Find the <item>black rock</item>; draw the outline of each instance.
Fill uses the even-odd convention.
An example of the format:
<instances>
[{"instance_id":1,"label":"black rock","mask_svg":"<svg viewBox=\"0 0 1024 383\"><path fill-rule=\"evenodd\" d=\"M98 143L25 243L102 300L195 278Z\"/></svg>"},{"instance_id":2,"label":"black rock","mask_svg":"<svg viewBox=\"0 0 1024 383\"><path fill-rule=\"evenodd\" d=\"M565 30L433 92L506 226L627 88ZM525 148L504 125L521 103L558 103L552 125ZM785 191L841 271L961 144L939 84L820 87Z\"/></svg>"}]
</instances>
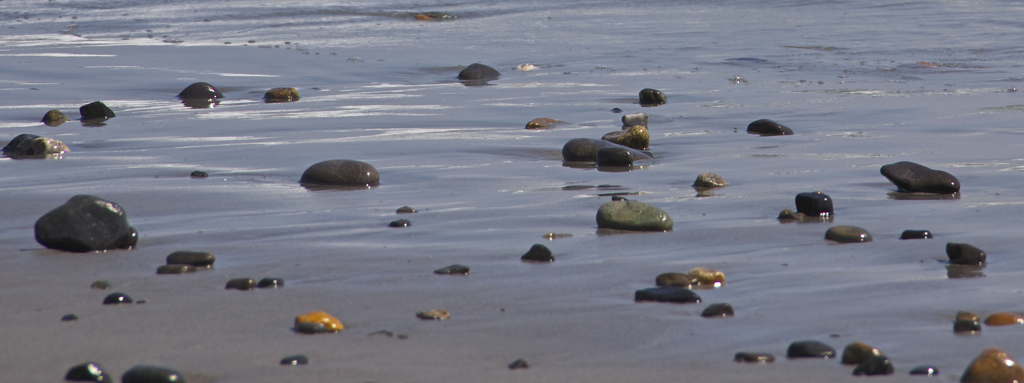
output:
<instances>
[{"instance_id":1,"label":"black rock","mask_svg":"<svg viewBox=\"0 0 1024 383\"><path fill-rule=\"evenodd\" d=\"M223 94L212 85L205 82L198 82L190 85L180 92L177 96L180 99L209 100L217 100L223 98Z\"/></svg>"},{"instance_id":2,"label":"black rock","mask_svg":"<svg viewBox=\"0 0 1024 383\"><path fill-rule=\"evenodd\" d=\"M37 135L25 133L26 134L20 134L7 143L2 149L2 152L7 153L15 153L19 151L19 148L23 143L31 141L41 137Z\"/></svg>"},{"instance_id":3,"label":"black rock","mask_svg":"<svg viewBox=\"0 0 1024 383\"><path fill-rule=\"evenodd\" d=\"M191 265L179 264L168 264L159 266L156 273L161 275L172 274L180 274L191 273L196 271L196 267Z\"/></svg>"},{"instance_id":4,"label":"black rock","mask_svg":"<svg viewBox=\"0 0 1024 383\"><path fill-rule=\"evenodd\" d=\"M64 379L68 381L101 382L110 382L113 380L106 372L104 368L97 363L93 362L88 362L74 366L67 372Z\"/></svg>"},{"instance_id":5,"label":"black rock","mask_svg":"<svg viewBox=\"0 0 1024 383\"><path fill-rule=\"evenodd\" d=\"M467 275L470 271L469 267L459 264L455 264L432 271L436 274L443 275Z\"/></svg>"},{"instance_id":6,"label":"black rock","mask_svg":"<svg viewBox=\"0 0 1024 383\"><path fill-rule=\"evenodd\" d=\"M210 267L215 261L215 256L211 253L207 252L178 250L172 253L166 257L166 264L170 265L175 264L189 265L199 267Z\"/></svg>"},{"instance_id":7,"label":"black rock","mask_svg":"<svg viewBox=\"0 0 1024 383\"><path fill-rule=\"evenodd\" d=\"M106 119L115 117L114 112L108 107L100 101L96 101L79 107L82 120L89 120Z\"/></svg>"},{"instance_id":8,"label":"black rock","mask_svg":"<svg viewBox=\"0 0 1024 383\"><path fill-rule=\"evenodd\" d=\"M98 280L93 282L90 286L91 288L96 289L106 289L110 288L110 282L109 282L105 280Z\"/></svg>"},{"instance_id":9,"label":"black rock","mask_svg":"<svg viewBox=\"0 0 1024 383\"><path fill-rule=\"evenodd\" d=\"M411 226L411 222L409 220L405 219L401 219L390 222L388 226L394 228L398 228Z\"/></svg>"},{"instance_id":10,"label":"black rock","mask_svg":"<svg viewBox=\"0 0 1024 383\"><path fill-rule=\"evenodd\" d=\"M509 369L513 370L518 369L525 369L529 368L529 364L523 359L522 360L521 358L516 360L508 365Z\"/></svg>"},{"instance_id":11,"label":"black rock","mask_svg":"<svg viewBox=\"0 0 1024 383\"><path fill-rule=\"evenodd\" d=\"M622 113L622 110L619 108L613 108L611 111L611 112L616 113Z\"/></svg>"},{"instance_id":12,"label":"black rock","mask_svg":"<svg viewBox=\"0 0 1024 383\"><path fill-rule=\"evenodd\" d=\"M936 376L939 374L939 370L936 367L928 365L924 365L918 366L910 370L910 375L917 375Z\"/></svg>"},{"instance_id":13,"label":"black rock","mask_svg":"<svg viewBox=\"0 0 1024 383\"><path fill-rule=\"evenodd\" d=\"M499 78L500 74L497 70L488 66L479 63L475 63L470 65L461 71L458 76L458 80L486 80Z\"/></svg>"},{"instance_id":14,"label":"black rock","mask_svg":"<svg viewBox=\"0 0 1024 383\"><path fill-rule=\"evenodd\" d=\"M634 161L647 160L652 158L641 151L618 145L599 148L596 154L597 166L629 166L633 165Z\"/></svg>"},{"instance_id":15,"label":"black rock","mask_svg":"<svg viewBox=\"0 0 1024 383\"><path fill-rule=\"evenodd\" d=\"M265 277L260 280L257 284L257 288L277 288L284 287L284 280L280 278Z\"/></svg>"},{"instance_id":16,"label":"black rock","mask_svg":"<svg viewBox=\"0 0 1024 383\"><path fill-rule=\"evenodd\" d=\"M981 321L980 317L973 313L964 311L958 311L954 321L954 332L959 333L976 334L981 332Z\"/></svg>"},{"instance_id":17,"label":"black rock","mask_svg":"<svg viewBox=\"0 0 1024 383\"><path fill-rule=\"evenodd\" d=\"M131 297L123 293L118 292L114 292L106 296L103 302L104 305L117 304L130 304L134 302Z\"/></svg>"},{"instance_id":18,"label":"black rock","mask_svg":"<svg viewBox=\"0 0 1024 383\"><path fill-rule=\"evenodd\" d=\"M853 371L853 375L859 376L863 375L867 376L880 375L890 375L894 373L894 368L889 358L883 355L875 355L866 359L859 364L857 366Z\"/></svg>"},{"instance_id":19,"label":"black rock","mask_svg":"<svg viewBox=\"0 0 1024 383\"><path fill-rule=\"evenodd\" d=\"M283 358L280 362L281 365L288 365L292 366L301 365L307 365L309 362L307 355L300 354L298 355L294 355Z\"/></svg>"},{"instance_id":20,"label":"black rock","mask_svg":"<svg viewBox=\"0 0 1024 383\"><path fill-rule=\"evenodd\" d=\"M792 135L795 133L788 127L769 119L760 119L749 124L746 131L749 133L758 134L765 136L788 135Z\"/></svg>"},{"instance_id":21,"label":"black rock","mask_svg":"<svg viewBox=\"0 0 1024 383\"><path fill-rule=\"evenodd\" d=\"M834 358L836 355L836 351L831 347L819 341L806 340L804 341L797 341L790 344L787 350L787 357L792 358L806 357L821 358Z\"/></svg>"},{"instance_id":22,"label":"black rock","mask_svg":"<svg viewBox=\"0 0 1024 383\"><path fill-rule=\"evenodd\" d=\"M600 149L606 147L617 147L621 146L608 141L585 138L579 138L568 141L563 147L562 152L564 161L597 162L597 154Z\"/></svg>"},{"instance_id":23,"label":"black rock","mask_svg":"<svg viewBox=\"0 0 1024 383\"><path fill-rule=\"evenodd\" d=\"M799 193L795 199L797 211L808 216L820 217L832 215L834 213L833 208L833 201L829 196L819 191L814 192L809 192Z\"/></svg>"},{"instance_id":24,"label":"black rock","mask_svg":"<svg viewBox=\"0 0 1024 383\"><path fill-rule=\"evenodd\" d=\"M949 258L950 263L960 265L983 265L986 260L986 255L981 249L965 243L953 243L951 242L946 244L946 253Z\"/></svg>"},{"instance_id":25,"label":"black rock","mask_svg":"<svg viewBox=\"0 0 1024 383\"><path fill-rule=\"evenodd\" d=\"M696 303L701 302L701 297L689 289L677 286L664 286L660 287L637 290L634 298L636 302L650 301L659 302L682 303Z\"/></svg>"},{"instance_id":26,"label":"black rock","mask_svg":"<svg viewBox=\"0 0 1024 383\"><path fill-rule=\"evenodd\" d=\"M363 162L351 160L329 160L317 163L309 167L301 176L300 183L318 185L344 186L357 187L367 187L379 185L379 175L376 169L372 166Z\"/></svg>"},{"instance_id":27,"label":"black rock","mask_svg":"<svg viewBox=\"0 0 1024 383\"><path fill-rule=\"evenodd\" d=\"M411 207L407 206L402 206L404 207L401 207L396 210L396 214L406 214L417 213L417 210Z\"/></svg>"},{"instance_id":28,"label":"black rock","mask_svg":"<svg viewBox=\"0 0 1024 383\"><path fill-rule=\"evenodd\" d=\"M906 230L902 232L900 239L904 240L909 239L930 239L934 237L931 232L927 230Z\"/></svg>"},{"instance_id":29,"label":"black rock","mask_svg":"<svg viewBox=\"0 0 1024 383\"><path fill-rule=\"evenodd\" d=\"M79 319L79 317L75 314L65 314L61 319L61 321L75 321Z\"/></svg>"},{"instance_id":30,"label":"black rock","mask_svg":"<svg viewBox=\"0 0 1024 383\"><path fill-rule=\"evenodd\" d=\"M730 304L726 303L715 303L717 304L712 304L706 307L701 314L702 317L730 317L734 316L734 309Z\"/></svg>"},{"instance_id":31,"label":"black rock","mask_svg":"<svg viewBox=\"0 0 1024 383\"><path fill-rule=\"evenodd\" d=\"M553 262L556 260L553 256L551 251L545 246L541 244L535 244L530 248L528 252L524 254L521 258L522 261L527 262Z\"/></svg>"},{"instance_id":32,"label":"black rock","mask_svg":"<svg viewBox=\"0 0 1024 383\"><path fill-rule=\"evenodd\" d=\"M190 175L190 177L195 178L206 178L209 176L207 172L202 171L198 170L194 170Z\"/></svg>"},{"instance_id":33,"label":"black rock","mask_svg":"<svg viewBox=\"0 0 1024 383\"><path fill-rule=\"evenodd\" d=\"M115 203L88 195L76 195L64 204L43 215L35 224L35 235L37 242L48 248L76 252L87 252L114 249L129 249L137 243L137 233L128 223L124 210Z\"/></svg>"},{"instance_id":34,"label":"black rock","mask_svg":"<svg viewBox=\"0 0 1024 383\"><path fill-rule=\"evenodd\" d=\"M904 161L882 166L880 170L881 174L898 187L900 191L907 192L917 192L947 194L951 194L959 192L960 188L960 184L957 178L946 172L942 171L934 170L913 162Z\"/></svg>"},{"instance_id":35,"label":"black rock","mask_svg":"<svg viewBox=\"0 0 1024 383\"><path fill-rule=\"evenodd\" d=\"M639 92L639 104L663 104L667 102L667 96L662 92L658 90L649 88L645 88Z\"/></svg>"},{"instance_id":36,"label":"black rock","mask_svg":"<svg viewBox=\"0 0 1024 383\"><path fill-rule=\"evenodd\" d=\"M689 288L690 286L699 284L699 280L696 276L686 273L669 272L660 274L656 278L656 286L676 286Z\"/></svg>"},{"instance_id":37,"label":"black rock","mask_svg":"<svg viewBox=\"0 0 1024 383\"><path fill-rule=\"evenodd\" d=\"M228 281L225 288L227 289L250 290L256 288L256 282L251 278L236 278Z\"/></svg>"},{"instance_id":38,"label":"black rock","mask_svg":"<svg viewBox=\"0 0 1024 383\"><path fill-rule=\"evenodd\" d=\"M144 365L137 365L128 370L122 377L121 383L187 383L185 377L178 372L172 369L164 367Z\"/></svg>"},{"instance_id":39,"label":"black rock","mask_svg":"<svg viewBox=\"0 0 1024 383\"><path fill-rule=\"evenodd\" d=\"M775 358L772 354L768 353L737 352L734 357L735 362L756 363L765 364L774 362Z\"/></svg>"},{"instance_id":40,"label":"black rock","mask_svg":"<svg viewBox=\"0 0 1024 383\"><path fill-rule=\"evenodd\" d=\"M335 332L327 328L323 323L315 322L301 322L295 325L295 331L306 334L316 334L320 333Z\"/></svg>"}]
</instances>

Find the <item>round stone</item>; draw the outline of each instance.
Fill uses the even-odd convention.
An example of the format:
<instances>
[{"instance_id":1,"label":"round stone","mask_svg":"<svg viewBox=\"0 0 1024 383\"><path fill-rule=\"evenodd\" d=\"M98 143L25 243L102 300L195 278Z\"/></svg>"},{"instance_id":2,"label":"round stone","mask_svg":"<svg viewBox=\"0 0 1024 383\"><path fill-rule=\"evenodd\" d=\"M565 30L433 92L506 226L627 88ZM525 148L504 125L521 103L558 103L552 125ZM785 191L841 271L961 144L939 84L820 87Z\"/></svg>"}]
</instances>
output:
<instances>
[{"instance_id":1,"label":"round stone","mask_svg":"<svg viewBox=\"0 0 1024 383\"><path fill-rule=\"evenodd\" d=\"M772 363L775 361L775 357L769 353L737 352L734 356L734 360L737 362L763 364Z\"/></svg>"},{"instance_id":2,"label":"round stone","mask_svg":"<svg viewBox=\"0 0 1024 383\"><path fill-rule=\"evenodd\" d=\"M673 222L670 216L664 211L660 209L639 201L621 200L623 201L613 201L603 204L599 209L596 216L596 221L599 228L638 231L667 231L672 229Z\"/></svg>"},{"instance_id":3,"label":"round stone","mask_svg":"<svg viewBox=\"0 0 1024 383\"><path fill-rule=\"evenodd\" d=\"M792 358L834 358L836 354L835 350L831 347L821 342L812 340L806 340L802 341L797 341L790 344L787 350L787 357Z\"/></svg>"},{"instance_id":4,"label":"round stone","mask_svg":"<svg viewBox=\"0 0 1024 383\"><path fill-rule=\"evenodd\" d=\"M493 68L483 64L475 63L470 65L461 71L458 76L458 80L487 80L499 78L500 73Z\"/></svg>"},{"instance_id":5,"label":"round stone","mask_svg":"<svg viewBox=\"0 0 1024 383\"><path fill-rule=\"evenodd\" d=\"M177 97L181 99L217 100L223 98L223 94L212 85L205 82L197 82L190 85L180 92Z\"/></svg>"},{"instance_id":6,"label":"round stone","mask_svg":"<svg viewBox=\"0 0 1024 383\"><path fill-rule=\"evenodd\" d=\"M90 286L91 288L96 289L109 289L110 287L110 282L109 282L105 280L98 280L93 282Z\"/></svg>"},{"instance_id":7,"label":"round stone","mask_svg":"<svg viewBox=\"0 0 1024 383\"><path fill-rule=\"evenodd\" d=\"M1011 313L1005 312L1001 312L992 314L985 319L984 323L990 326L994 326L1017 325L1024 324L1024 318L1019 315Z\"/></svg>"},{"instance_id":8,"label":"round stone","mask_svg":"<svg viewBox=\"0 0 1024 383\"><path fill-rule=\"evenodd\" d=\"M525 262L539 262L543 263L554 262L555 260L552 253L550 249L545 246L541 244L534 244L520 259Z\"/></svg>"},{"instance_id":9,"label":"round stone","mask_svg":"<svg viewBox=\"0 0 1024 383\"><path fill-rule=\"evenodd\" d=\"M203 171L198 170L194 170L190 175L191 178L206 178L210 175L208 173Z\"/></svg>"},{"instance_id":10,"label":"round stone","mask_svg":"<svg viewBox=\"0 0 1024 383\"><path fill-rule=\"evenodd\" d=\"M554 119L546 118L535 118L527 123L525 129L531 129L529 130L538 129L544 129L552 127L559 124L565 124L566 122Z\"/></svg>"},{"instance_id":11,"label":"round stone","mask_svg":"<svg viewBox=\"0 0 1024 383\"><path fill-rule=\"evenodd\" d=\"M730 304L726 303L716 303L708 306L702 311L701 316L704 317L730 317L734 316L734 309Z\"/></svg>"},{"instance_id":12,"label":"round stone","mask_svg":"<svg viewBox=\"0 0 1024 383\"><path fill-rule=\"evenodd\" d=\"M326 332L334 332L343 330L343 324L338 319L327 313L322 311L315 311L299 315L295 319L295 323L296 329L301 331L300 325L307 323L322 326ZM309 328L309 325L304 326Z\"/></svg>"},{"instance_id":13,"label":"round stone","mask_svg":"<svg viewBox=\"0 0 1024 383\"><path fill-rule=\"evenodd\" d=\"M406 219L401 219L390 222L388 226L394 228L399 228L411 226L411 221L410 221Z\"/></svg>"},{"instance_id":14,"label":"round stone","mask_svg":"<svg viewBox=\"0 0 1024 383\"><path fill-rule=\"evenodd\" d=\"M870 357L880 355L884 355L875 348L860 342L852 342L844 348L841 360L843 364L852 364L854 365L859 364Z\"/></svg>"},{"instance_id":15,"label":"round stone","mask_svg":"<svg viewBox=\"0 0 1024 383\"><path fill-rule=\"evenodd\" d=\"M309 363L308 356L300 354L298 355L294 355L283 358L280 362L281 365L295 366L300 365L306 365Z\"/></svg>"},{"instance_id":16,"label":"round stone","mask_svg":"<svg viewBox=\"0 0 1024 383\"><path fill-rule=\"evenodd\" d=\"M769 119L761 119L750 123L747 128L747 133L758 134L765 136L790 135L794 134L793 130L786 126Z\"/></svg>"},{"instance_id":17,"label":"round stone","mask_svg":"<svg viewBox=\"0 0 1024 383\"><path fill-rule=\"evenodd\" d=\"M607 166L611 166L615 167L622 166L632 166L635 161L646 160L652 159L651 157L640 151L626 147L617 145L613 145L598 149L596 157L597 165L602 167Z\"/></svg>"},{"instance_id":18,"label":"round stone","mask_svg":"<svg viewBox=\"0 0 1024 383\"><path fill-rule=\"evenodd\" d=\"M825 234L825 239L836 241L842 243L871 242L872 240L872 236L865 229L854 226L849 226L839 225L830 227Z\"/></svg>"},{"instance_id":19,"label":"round stone","mask_svg":"<svg viewBox=\"0 0 1024 383\"><path fill-rule=\"evenodd\" d=\"M114 112L101 101L96 101L79 107L82 120L101 120L115 117Z\"/></svg>"},{"instance_id":20,"label":"round stone","mask_svg":"<svg viewBox=\"0 0 1024 383\"><path fill-rule=\"evenodd\" d=\"M264 99L266 103L287 102L298 101L300 97L298 92L295 88L287 87L278 87L268 90L264 95Z\"/></svg>"},{"instance_id":21,"label":"round stone","mask_svg":"<svg viewBox=\"0 0 1024 383\"><path fill-rule=\"evenodd\" d=\"M196 267L194 266L182 264L170 264L168 265L163 265L159 266L156 273L159 274L178 274L191 273L196 271Z\"/></svg>"},{"instance_id":22,"label":"round stone","mask_svg":"<svg viewBox=\"0 0 1024 383\"><path fill-rule=\"evenodd\" d=\"M622 115L621 120L623 125L623 129L634 126L640 126L647 127L648 123L648 115L645 113L634 113L632 114Z\"/></svg>"},{"instance_id":23,"label":"round stone","mask_svg":"<svg viewBox=\"0 0 1024 383\"><path fill-rule=\"evenodd\" d=\"M645 150L649 148L650 138L647 127L637 125L631 127L627 130L624 130L608 133L602 136L602 140L609 141L616 144L639 150Z\"/></svg>"},{"instance_id":24,"label":"round stone","mask_svg":"<svg viewBox=\"0 0 1024 383\"><path fill-rule=\"evenodd\" d=\"M61 321L66 321L64 322L71 321L75 321L79 319L79 317L75 314L67 314L63 316L62 315Z\"/></svg>"},{"instance_id":25,"label":"round stone","mask_svg":"<svg viewBox=\"0 0 1024 383\"><path fill-rule=\"evenodd\" d=\"M728 184L724 179L716 174L712 173L701 173L696 179L693 185L694 187L705 188L717 188L727 186Z\"/></svg>"},{"instance_id":26,"label":"round stone","mask_svg":"<svg viewBox=\"0 0 1024 383\"><path fill-rule=\"evenodd\" d=\"M215 262L216 258L212 253L199 251L178 250L170 254L166 257L166 263L170 265L174 264L189 265L197 267L210 267Z\"/></svg>"},{"instance_id":27,"label":"round stone","mask_svg":"<svg viewBox=\"0 0 1024 383\"><path fill-rule=\"evenodd\" d=\"M959 333L976 334L981 332L981 321L979 316L971 312L963 311L958 311L954 320L954 332Z\"/></svg>"},{"instance_id":28,"label":"round stone","mask_svg":"<svg viewBox=\"0 0 1024 383\"><path fill-rule=\"evenodd\" d=\"M508 365L509 369L513 370L520 369L525 369L529 368L529 365L526 360L521 358L514 361Z\"/></svg>"},{"instance_id":29,"label":"round stone","mask_svg":"<svg viewBox=\"0 0 1024 383\"><path fill-rule=\"evenodd\" d=\"M251 278L235 278L228 281L226 285L225 289L250 290L254 289L256 286L256 282Z\"/></svg>"},{"instance_id":30,"label":"round stone","mask_svg":"<svg viewBox=\"0 0 1024 383\"><path fill-rule=\"evenodd\" d=\"M104 305L121 304L130 304L134 302L131 297L123 293L115 292L110 294L105 297L103 303Z\"/></svg>"},{"instance_id":31,"label":"round stone","mask_svg":"<svg viewBox=\"0 0 1024 383\"><path fill-rule=\"evenodd\" d=\"M111 378L103 367L97 363L93 362L87 362L71 367L66 374L64 379L68 381L95 382L112 382Z\"/></svg>"},{"instance_id":32,"label":"round stone","mask_svg":"<svg viewBox=\"0 0 1024 383\"><path fill-rule=\"evenodd\" d=\"M265 277L260 280L257 284L257 288L277 288L284 287L284 280L280 278Z\"/></svg>"},{"instance_id":33,"label":"round stone","mask_svg":"<svg viewBox=\"0 0 1024 383\"><path fill-rule=\"evenodd\" d=\"M983 265L986 260L986 254L980 249L967 243L953 243L951 242L946 244L946 252L951 264L962 265Z\"/></svg>"},{"instance_id":34,"label":"round stone","mask_svg":"<svg viewBox=\"0 0 1024 383\"><path fill-rule=\"evenodd\" d=\"M883 355L873 355L860 362L852 373L856 376L861 376L890 375L894 373L894 368L889 358Z\"/></svg>"},{"instance_id":35,"label":"round stone","mask_svg":"<svg viewBox=\"0 0 1024 383\"><path fill-rule=\"evenodd\" d=\"M63 113L58 110L54 109L47 112L44 116L41 121L46 125L53 127L59 126L65 122L68 122L69 120Z\"/></svg>"},{"instance_id":36,"label":"round stone","mask_svg":"<svg viewBox=\"0 0 1024 383\"><path fill-rule=\"evenodd\" d=\"M946 194L951 194L959 192L960 188L960 184L957 178L946 172L931 169L916 163L904 161L890 164L881 167L880 172L901 191L906 192L916 192Z\"/></svg>"},{"instance_id":37,"label":"round stone","mask_svg":"<svg viewBox=\"0 0 1024 383\"><path fill-rule=\"evenodd\" d=\"M927 230L906 230L901 233L900 240L915 239L930 239L934 237L931 232Z\"/></svg>"},{"instance_id":38,"label":"round stone","mask_svg":"<svg viewBox=\"0 0 1024 383\"><path fill-rule=\"evenodd\" d=\"M634 300L637 302L651 301L656 302L681 303L696 303L701 302L700 296L689 289L677 286L664 286L639 290L635 292Z\"/></svg>"},{"instance_id":39,"label":"round stone","mask_svg":"<svg viewBox=\"0 0 1024 383\"><path fill-rule=\"evenodd\" d=\"M910 375L915 375L936 376L939 374L939 370L936 367L928 365L924 365L918 366L910 370Z\"/></svg>"},{"instance_id":40,"label":"round stone","mask_svg":"<svg viewBox=\"0 0 1024 383\"><path fill-rule=\"evenodd\" d=\"M369 187L378 185L379 181L379 175L376 169L372 166L363 162L351 160L328 160L310 166L301 176L300 183L318 185L362 187Z\"/></svg>"},{"instance_id":41,"label":"round stone","mask_svg":"<svg viewBox=\"0 0 1024 383\"><path fill-rule=\"evenodd\" d=\"M116 203L88 195L78 195L73 197L63 205L52 210L35 222L35 235L37 242L48 248L74 252L87 252L114 249L125 249L133 247L137 242L137 233L128 223L124 210Z\"/></svg>"},{"instance_id":42,"label":"round stone","mask_svg":"<svg viewBox=\"0 0 1024 383\"><path fill-rule=\"evenodd\" d=\"M578 138L569 141L564 145L562 150L563 160L569 162L596 162L598 151L602 148L617 145L609 141L584 138Z\"/></svg>"},{"instance_id":43,"label":"round stone","mask_svg":"<svg viewBox=\"0 0 1024 383\"><path fill-rule=\"evenodd\" d=\"M674 272L669 272L667 273L662 273L656 277L656 286L676 286L688 288L699 283L698 279L694 276L690 274Z\"/></svg>"},{"instance_id":44,"label":"round stone","mask_svg":"<svg viewBox=\"0 0 1024 383\"><path fill-rule=\"evenodd\" d=\"M185 377L178 372L172 369L164 367L143 365L136 365L123 374L121 383L187 383Z\"/></svg>"},{"instance_id":45,"label":"round stone","mask_svg":"<svg viewBox=\"0 0 1024 383\"><path fill-rule=\"evenodd\" d=\"M649 88L644 88L639 93L639 104L646 104L650 105L655 104L663 104L667 102L667 96L662 92L658 90Z\"/></svg>"},{"instance_id":46,"label":"round stone","mask_svg":"<svg viewBox=\"0 0 1024 383\"><path fill-rule=\"evenodd\" d=\"M991 348L982 352L965 370L960 380L961 383L967 383L1024 382L1024 369L1005 352L996 348Z\"/></svg>"},{"instance_id":47,"label":"round stone","mask_svg":"<svg viewBox=\"0 0 1024 383\"><path fill-rule=\"evenodd\" d=\"M415 213L419 212L415 209L411 207L407 206L402 206L404 207L401 207L396 210L396 214L407 214Z\"/></svg>"},{"instance_id":48,"label":"round stone","mask_svg":"<svg viewBox=\"0 0 1024 383\"><path fill-rule=\"evenodd\" d=\"M436 274L443 275L467 275L469 272L469 267L459 264L455 264L432 271Z\"/></svg>"},{"instance_id":49,"label":"round stone","mask_svg":"<svg viewBox=\"0 0 1024 383\"><path fill-rule=\"evenodd\" d=\"M449 319L450 315L448 311L442 310L429 310L427 311L417 312L416 317L423 320L444 320Z\"/></svg>"}]
</instances>

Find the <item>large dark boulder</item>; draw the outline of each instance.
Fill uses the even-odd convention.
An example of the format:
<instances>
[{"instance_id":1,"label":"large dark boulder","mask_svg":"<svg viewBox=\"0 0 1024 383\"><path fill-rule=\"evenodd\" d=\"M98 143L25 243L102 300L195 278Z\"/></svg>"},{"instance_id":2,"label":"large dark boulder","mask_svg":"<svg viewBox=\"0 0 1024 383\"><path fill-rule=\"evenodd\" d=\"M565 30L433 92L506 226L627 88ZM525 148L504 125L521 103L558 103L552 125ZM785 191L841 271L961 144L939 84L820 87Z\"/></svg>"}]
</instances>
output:
<instances>
[{"instance_id":1,"label":"large dark boulder","mask_svg":"<svg viewBox=\"0 0 1024 383\"><path fill-rule=\"evenodd\" d=\"M495 69L486 65L478 63L475 63L470 65L461 71L458 76L458 80L487 80L499 78L500 73Z\"/></svg>"},{"instance_id":2,"label":"large dark boulder","mask_svg":"<svg viewBox=\"0 0 1024 383\"><path fill-rule=\"evenodd\" d=\"M74 252L85 252L131 248L137 243L138 237L136 230L129 225L124 211L118 204L90 195L78 195L42 216L35 224L35 234L37 242L48 248Z\"/></svg>"},{"instance_id":3,"label":"large dark boulder","mask_svg":"<svg viewBox=\"0 0 1024 383\"><path fill-rule=\"evenodd\" d=\"M317 163L309 167L301 176L300 183L313 185L359 187L365 187L376 186L379 182L379 175L376 169L372 166L364 162L351 160L330 160Z\"/></svg>"},{"instance_id":4,"label":"large dark boulder","mask_svg":"<svg viewBox=\"0 0 1024 383\"><path fill-rule=\"evenodd\" d=\"M900 191L909 192L917 192L947 194L951 194L959 192L960 188L960 184L957 178L946 172L932 169L916 163L906 161L903 161L882 166L880 170L881 174L898 187Z\"/></svg>"}]
</instances>

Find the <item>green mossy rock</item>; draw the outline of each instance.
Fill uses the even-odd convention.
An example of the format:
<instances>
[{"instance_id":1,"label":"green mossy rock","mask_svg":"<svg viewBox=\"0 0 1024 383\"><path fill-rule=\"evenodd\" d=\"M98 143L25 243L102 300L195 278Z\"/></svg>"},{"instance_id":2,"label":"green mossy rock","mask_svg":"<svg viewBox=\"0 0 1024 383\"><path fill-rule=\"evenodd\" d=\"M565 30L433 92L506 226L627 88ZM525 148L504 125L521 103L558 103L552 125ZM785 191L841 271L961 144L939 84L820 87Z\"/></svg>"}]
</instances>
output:
<instances>
[{"instance_id":1,"label":"green mossy rock","mask_svg":"<svg viewBox=\"0 0 1024 383\"><path fill-rule=\"evenodd\" d=\"M665 211L642 202L625 200L607 202L598 209L596 220L599 228L639 231L663 231L672 230L673 222L671 218Z\"/></svg>"}]
</instances>

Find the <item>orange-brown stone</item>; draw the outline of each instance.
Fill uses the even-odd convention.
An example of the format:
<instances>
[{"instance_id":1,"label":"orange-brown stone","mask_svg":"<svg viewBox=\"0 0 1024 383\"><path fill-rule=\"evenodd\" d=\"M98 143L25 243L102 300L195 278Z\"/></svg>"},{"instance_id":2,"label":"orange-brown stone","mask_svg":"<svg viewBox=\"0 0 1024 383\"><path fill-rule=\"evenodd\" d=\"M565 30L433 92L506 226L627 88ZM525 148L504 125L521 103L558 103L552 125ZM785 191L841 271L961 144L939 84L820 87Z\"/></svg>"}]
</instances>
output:
<instances>
[{"instance_id":1,"label":"orange-brown stone","mask_svg":"<svg viewBox=\"0 0 1024 383\"><path fill-rule=\"evenodd\" d=\"M1019 315L1011 313L1005 312L992 314L985 319L985 324L991 326L998 326L1011 325L1024 324L1024 318Z\"/></svg>"},{"instance_id":2,"label":"orange-brown stone","mask_svg":"<svg viewBox=\"0 0 1024 383\"><path fill-rule=\"evenodd\" d=\"M315 311L296 316L295 325L297 326L301 323L319 323L324 325L328 331L339 331L343 330L343 324L338 319L327 313L322 311Z\"/></svg>"},{"instance_id":3,"label":"orange-brown stone","mask_svg":"<svg viewBox=\"0 0 1024 383\"><path fill-rule=\"evenodd\" d=\"M964 372L960 380L961 383L1011 383L1024 382L1024 370L1021 366L1002 350L995 348L991 348L982 352L968 367Z\"/></svg>"}]
</instances>

